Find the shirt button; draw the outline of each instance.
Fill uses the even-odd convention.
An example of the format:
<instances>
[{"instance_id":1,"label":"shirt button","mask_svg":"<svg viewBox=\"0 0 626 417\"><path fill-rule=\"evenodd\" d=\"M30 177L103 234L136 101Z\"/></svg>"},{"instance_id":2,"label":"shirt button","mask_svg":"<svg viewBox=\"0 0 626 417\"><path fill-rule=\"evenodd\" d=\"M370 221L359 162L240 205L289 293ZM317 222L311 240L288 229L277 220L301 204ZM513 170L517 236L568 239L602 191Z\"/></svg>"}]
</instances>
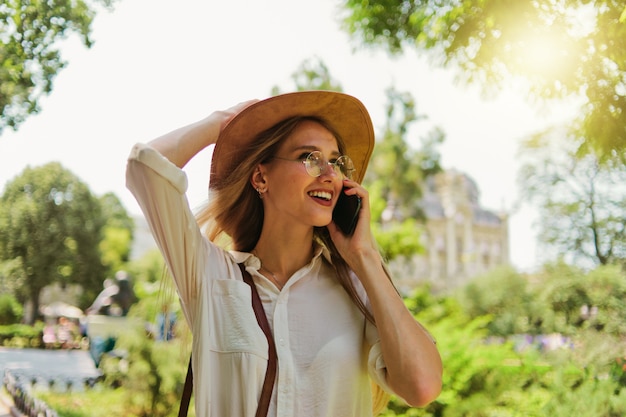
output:
<instances>
[{"instance_id":1,"label":"shirt button","mask_svg":"<svg viewBox=\"0 0 626 417\"><path fill-rule=\"evenodd\" d=\"M280 338L279 341L280 345L283 346L285 345L284 339L282 338Z\"/></svg>"}]
</instances>

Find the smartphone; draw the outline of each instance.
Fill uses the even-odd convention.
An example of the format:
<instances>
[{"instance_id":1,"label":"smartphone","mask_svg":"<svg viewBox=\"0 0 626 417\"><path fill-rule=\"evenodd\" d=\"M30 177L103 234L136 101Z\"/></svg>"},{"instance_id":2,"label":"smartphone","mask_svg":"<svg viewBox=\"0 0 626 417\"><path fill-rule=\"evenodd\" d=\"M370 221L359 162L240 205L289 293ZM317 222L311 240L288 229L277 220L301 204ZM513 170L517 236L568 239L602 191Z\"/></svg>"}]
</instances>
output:
<instances>
[{"instance_id":1,"label":"smartphone","mask_svg":"<svg viewBox=\"0 0 626 417\"><path fill-rule=\"evenodd\" d=\"M361 201L360 197L353 195L348 196L345 193L346 188L343 188L333 212L333 220L343 233L348 236L352 235L356 226L361 205Z\"/></svg>"}]
</instances>

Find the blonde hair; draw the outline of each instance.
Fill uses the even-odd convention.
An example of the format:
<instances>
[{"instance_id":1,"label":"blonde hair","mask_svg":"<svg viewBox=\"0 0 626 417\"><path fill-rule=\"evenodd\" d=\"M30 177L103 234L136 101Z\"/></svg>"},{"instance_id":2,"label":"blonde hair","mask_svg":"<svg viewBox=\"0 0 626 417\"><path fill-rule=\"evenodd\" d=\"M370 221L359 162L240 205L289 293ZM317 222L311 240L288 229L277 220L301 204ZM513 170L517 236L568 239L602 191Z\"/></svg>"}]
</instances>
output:
<instances>
[{"instance_id":1,"label":"blonde hair","mask_svg":"<svg viewBox=\"0 0 626 417\"><path fill-rule=\"evenodd\" d=\"M315 121L331 132L336 138L340 154L346 153L346 146L338 133L325 121L317 117L305 116L297 116L286 119L267 130L260 133L243 152L244 157L233 171L228 173L220 183L215 185L211 184L209 190L210 194L209 203L197 213L197 221L209 240L238 251L249 252L253 250L260 236L264 217L264 210L261 200L250 181L254 169L260 164L268 161L276 154L279 147L303 121ZM373 316L359 296L350 275L349 268L332 241L326 227L315 227L314 232L314 239L328 250L339 282L359 309L369 321L375 324ZM375 415L382 411L388 402L389 396L376 384L372 383L372 395Z\"/></svg>"}]
</instances>

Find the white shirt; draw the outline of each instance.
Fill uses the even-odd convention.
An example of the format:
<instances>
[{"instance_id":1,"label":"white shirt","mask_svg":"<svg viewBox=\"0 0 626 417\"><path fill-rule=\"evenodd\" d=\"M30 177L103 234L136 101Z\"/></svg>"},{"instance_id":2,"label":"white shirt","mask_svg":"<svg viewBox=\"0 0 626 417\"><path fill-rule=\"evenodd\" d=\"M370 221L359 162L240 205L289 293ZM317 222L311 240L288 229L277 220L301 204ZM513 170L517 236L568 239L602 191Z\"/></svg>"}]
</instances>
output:
<instances>
[{"instance_id":1,"label":"white shirt","mask_svg":"<svg viewBox=\"0 0 626 417\"><path fill-rule=\"evenodd\" d=\"M185 173L151 147L137 143L130 154L127 169L127 186L136 198L145 216L177 287L183 311L193 335L192 358L196 416L201 417L254 417L267 367L268 344L252 310L250 287L244 283L237 263L243 262L255 282L274 336L278 359L278 371L268 415L284 417L304 416L319 417L360 417L372 415L370 378L391 393L385 379L385 367L375 326L368 322L335 277L324 250L319 248L310 263L295 273L281 291L259 272L260 260L249 253L227 252L206 239L199 228L186 198L187 180ZM357 278L353 277L361 296L366 301L366 293Z\"/></svg>"}]
</instances>

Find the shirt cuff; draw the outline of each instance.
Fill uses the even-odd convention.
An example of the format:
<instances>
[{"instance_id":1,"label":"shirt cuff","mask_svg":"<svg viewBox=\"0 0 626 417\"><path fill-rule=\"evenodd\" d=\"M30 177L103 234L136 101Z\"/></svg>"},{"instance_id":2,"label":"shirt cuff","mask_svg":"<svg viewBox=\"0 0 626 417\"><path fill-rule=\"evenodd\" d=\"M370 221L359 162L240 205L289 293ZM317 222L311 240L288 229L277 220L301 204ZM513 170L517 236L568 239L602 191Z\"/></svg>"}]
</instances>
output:
<instances>
[{"instance_id":1,"label":"shirt cuff","mask_svg":"<svg viewBox=\"0 0 626 417\"><path fill-rule=\"evenodd\" d=\"M380 386L386 392L391 394L395 394L391 387L387 384L387 380L386 365L383 358L381 349L380 342L376 342L370 349L369 353L368 364L370 376L374 382Z\"/></svg>"},{"instance_id":2,"label":"shirt cuff","mask_svg":"<svg viewBox=\"0 0 626 417\"><path fill-rule=\"evenodd\" d=\"M138 143L134 145L128 158L129 161L133 160L143 164L159 174L174 186L180 194L185 194L188 186L187 177L184 172L161 154L155 149L146 144Z\"/></svg>"}]
</instances>

